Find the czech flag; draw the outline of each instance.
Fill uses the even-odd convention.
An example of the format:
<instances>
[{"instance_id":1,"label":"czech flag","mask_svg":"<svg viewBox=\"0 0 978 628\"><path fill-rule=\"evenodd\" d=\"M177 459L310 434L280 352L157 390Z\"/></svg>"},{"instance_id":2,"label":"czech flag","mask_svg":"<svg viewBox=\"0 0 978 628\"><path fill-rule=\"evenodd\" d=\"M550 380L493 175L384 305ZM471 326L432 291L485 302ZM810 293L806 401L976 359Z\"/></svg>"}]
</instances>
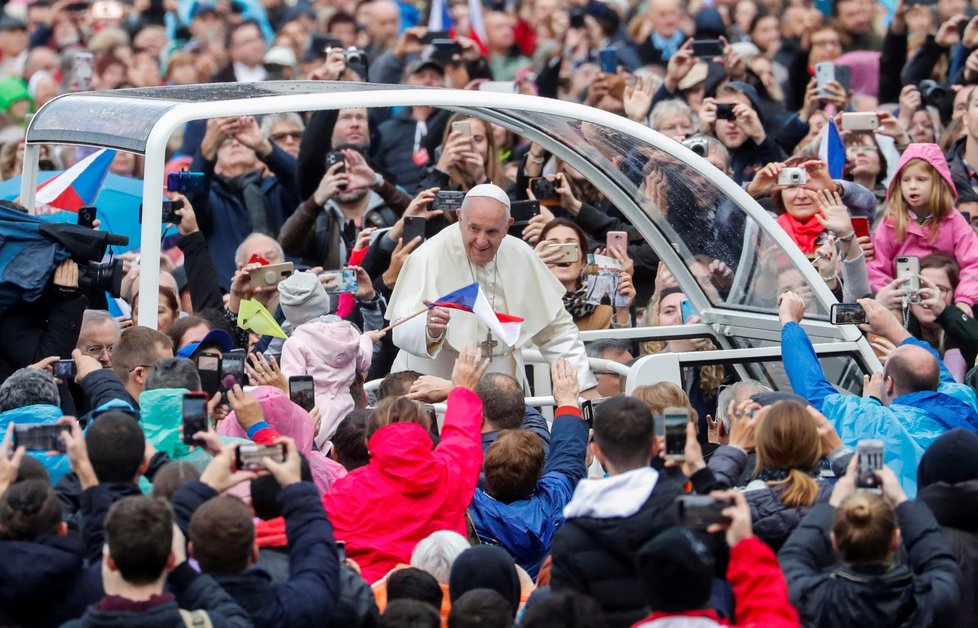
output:
<instances>
[{"instance_id":1,"label":"czech flag","mask_svg":"<svg viewBox=\"0 0 978 628\"><path fill-rule=\"evenodd\" d=\"M507 346L512 347L519 338L523 318L493 311L489 301L481 289L480 284L476 282L443 296L428 307L438 306L470 312L476 315L483 324L497 337L503 340Z\"/></svg>"},{"instance_id":2,"label":"czech flag","mask_svg":"<svg viewBox=\"0 0 978 628\"><path fill-rule=\"evenodd\" d=\"M81 207L92 205L98 195L115 154L115 150L103 149L90 155L62 173L37 186L35 205L39 208L43 205L56 209L77 213Z\"/></svg>"},{"instance_id":3,"label":"czech flag","mask_svg":"<svg viewBox=\"0 0 978 628\"><path fill-rule=\"evenodd\" d=\"M829 175L833 179L841 179L846 161L846 152L845 145L833 118L829 118L822 135L818 152L819 158L826 163Z\"/></svg>"}]
</instances>

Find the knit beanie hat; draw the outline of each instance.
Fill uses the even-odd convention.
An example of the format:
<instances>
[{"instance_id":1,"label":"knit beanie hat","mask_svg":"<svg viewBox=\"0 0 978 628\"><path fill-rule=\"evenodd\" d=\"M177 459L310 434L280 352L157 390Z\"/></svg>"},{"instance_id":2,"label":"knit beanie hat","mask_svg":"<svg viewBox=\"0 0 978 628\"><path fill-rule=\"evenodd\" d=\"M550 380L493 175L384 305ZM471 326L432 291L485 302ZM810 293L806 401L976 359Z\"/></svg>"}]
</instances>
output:
<instances>
[{"instance_id":1,"label":"knit beanie hat","mask_svg":"<svg viewBox=\"0 0 978 628\"><path fill-rule=\"evenodd\" d=\"M934 483L943 482L952 485L972 480L978 479L978 434L961 428L956 428L945 433L935 440L924 453L918 465L918 491Z\"/></svg>"},{"instance_id":2,"label":"knit beanie hat","mask_svg":"<svg viewBox=\"0 0 978 628\"><path fill-rule=\"evenodd\" d=\"M296 272L277 285L280 297L279 302L288 321L294 327L329 313L331 308L331 302L324 288L316 275L308 272Z\"/></svg>"},{"instance_id":3,"label":"knit beanie hat","mask_svg":"<svg viewBox=\"0 0 978 628\"><path fill-rule=\"evenodd\" d=\"M715 573L713 555L704 543L686 528L673 527L657 535L643 546L637 556L638 573L645 599L651 610L672 613L705 608L709 602Z\"/></svg>"}]
</instances>

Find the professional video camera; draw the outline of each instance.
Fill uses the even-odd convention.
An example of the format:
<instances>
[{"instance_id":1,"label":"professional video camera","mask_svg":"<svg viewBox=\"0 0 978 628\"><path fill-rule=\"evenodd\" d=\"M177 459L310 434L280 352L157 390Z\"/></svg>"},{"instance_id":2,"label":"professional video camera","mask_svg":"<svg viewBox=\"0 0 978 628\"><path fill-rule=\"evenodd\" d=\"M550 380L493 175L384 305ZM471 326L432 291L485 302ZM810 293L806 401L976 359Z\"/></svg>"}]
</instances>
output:
<instances>
[{"instance_id":1,"label":"professional video camera","mask_svg":"<svg viewBox=\"0 0 978 628\"><path fill-rule=\"evenodd\" d=\"M118 259L105 263L96 263L104 257L108 245L127 245L129 237L95 230L82 226L66 223L43 223L40 228L41 234L63 246L70 254L71 258L79 264L79 286L109 293L112 297L117 298L121 295L121 284L123 276L123 261Z\"/></svg>"}]
</instances>

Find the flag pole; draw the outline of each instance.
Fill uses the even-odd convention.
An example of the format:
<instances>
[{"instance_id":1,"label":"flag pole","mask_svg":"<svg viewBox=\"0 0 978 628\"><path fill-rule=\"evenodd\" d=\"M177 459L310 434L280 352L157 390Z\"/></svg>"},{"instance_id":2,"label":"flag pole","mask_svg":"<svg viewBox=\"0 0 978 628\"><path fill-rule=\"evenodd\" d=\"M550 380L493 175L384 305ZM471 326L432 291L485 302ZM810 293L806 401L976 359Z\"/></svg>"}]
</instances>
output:
<instances>
[{"instance_id":1,"label":"flag pole","mask_svg":"<svg viewBox=\"0 0 978 628\"><path fill-rule=\"evenodd\" d=\"M381 332L386 333L405 322L414 318L428 311L428 306L425 307L392 323L388 326L380 330Z\"/></svg>"}]
</instances>

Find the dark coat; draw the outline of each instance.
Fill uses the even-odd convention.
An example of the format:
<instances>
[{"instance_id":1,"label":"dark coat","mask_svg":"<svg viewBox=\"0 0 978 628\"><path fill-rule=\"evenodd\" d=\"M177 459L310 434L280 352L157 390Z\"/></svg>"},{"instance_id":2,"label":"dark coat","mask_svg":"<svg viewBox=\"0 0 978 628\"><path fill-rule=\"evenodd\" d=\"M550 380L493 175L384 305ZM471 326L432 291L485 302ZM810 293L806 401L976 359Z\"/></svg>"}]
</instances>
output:
<instances>
[{"instance_id":1,"label":"dark coat","mask_svg":"<svg viewBox=\"0 0 978 628\"><path fill-rule=\"evenodd\" d=\"M784 485L752 487L752 482L744 491L744 495L751 509L751 517L754 534L777 552L783 545L811 508L807 507L788 507L782 503L781 496L784 491ZM833 487L822 479L818 480L819 490L815 500L816 504L828 502Z\"/></svg>"},{"instance_id":2,"label":"dark coat","mask_svg":"<svg viewBox=\"0 0 978 628\"><path fill-rule=\"evenodd\" d=\"M961 572L961 596L958 611L953 621L947 623L947 628L964 628L978 625L978 519L975 515L978 511L978 480L951 485L944 483L935 483L922 488L917 495L917 499L928 506L941 526L956 558Z\"/></svg>"},{"instance_id":3,"label":"dark coat","mask_svg":"<svg viewBox=\"0 0 978 628\"><path fill-rule=\"evenodd\" d=\"M103 597L100 566L84 567L84 543L77 537L48 536L29 541L0 541L0 615L0 625L20 625L40 627L57 626L82 614L88 606Z\"/></svg>"},{"instance_id":4,"label":"dark coat","mask_svg":"<svg viewBox=\"0 0 978 628\"><path fill-rule=\"evenodd\" d=\"M681 485L660 473L651 495L632 516L599 518L591 516L569 517L555 535L552 554L551 586L554 591L573 590L593 597L601 607L610 628L630 626L647 614L646 602L638 579L634 558L641 547L654 536L677 523L674 504L675 497L681 493ZM607 494L602 501L620 499L615 494ZM582 482L575 493L572 504L577 500L581 492ZM619 476L613 476L607 480L593 481L599 483Z\"/></svg>"},{"instance_id":5,"label":"dark coat","mask_svg":"<svg viewBox=\"0 0 978 628\"><path fill-rule=\"evenodd\" d=\"M932 513L920 502L906 501L895 510L910 564L894 566L862 567L837 566L826 572L826 562L835 556L829 537L835 509L827 504L816 505L791 536L780 552L778 558L789 585L791 600L798 611L803 625L821 627L858 626L923 628L929 626L946 626L954 616L960 595L958 568L950 546Z\"/></svg>"},{"instance_id":6,"label":"dark coat","mask_svg":"<svg viewBox=\"0 0 978 628\"><path fill-rule=\"evenodd\" d=\"M426 167L435 164L434 147L440 144L450 111L437 111L426 120L427 134L421 144L428 150L429 160L425 163L419 164L412 160L414 149L415 130L417 123L412 116L410 108L405 108L398 112L395 116L381 124L378 130L379 141L372 149L373 160L381 170L390 173L397 185L412 195L420 191L420 184L426 173Z\"/></svg>"},{"instance_id":7,"label":"dark coat","mask_svg":"<svg viewBox=\"0 0 978 628\"><path fill-rule=\"evenodd\" d=\"M277 498L285 519L290 551L289 558L289 580L284 583L275 583L270 575L262 569L251 569L243 573L215 575L216 580L250 615L256 627L321 626L330 615L335 605L339 589L339 574L338 557L330 525L315 487L310 483L305 482L283 487ZM192 481L179 488L172 499L178 525L185 530L194 511L207 500L218 495L212 488L198 481Z\"/></svg>"}]
</instances>

